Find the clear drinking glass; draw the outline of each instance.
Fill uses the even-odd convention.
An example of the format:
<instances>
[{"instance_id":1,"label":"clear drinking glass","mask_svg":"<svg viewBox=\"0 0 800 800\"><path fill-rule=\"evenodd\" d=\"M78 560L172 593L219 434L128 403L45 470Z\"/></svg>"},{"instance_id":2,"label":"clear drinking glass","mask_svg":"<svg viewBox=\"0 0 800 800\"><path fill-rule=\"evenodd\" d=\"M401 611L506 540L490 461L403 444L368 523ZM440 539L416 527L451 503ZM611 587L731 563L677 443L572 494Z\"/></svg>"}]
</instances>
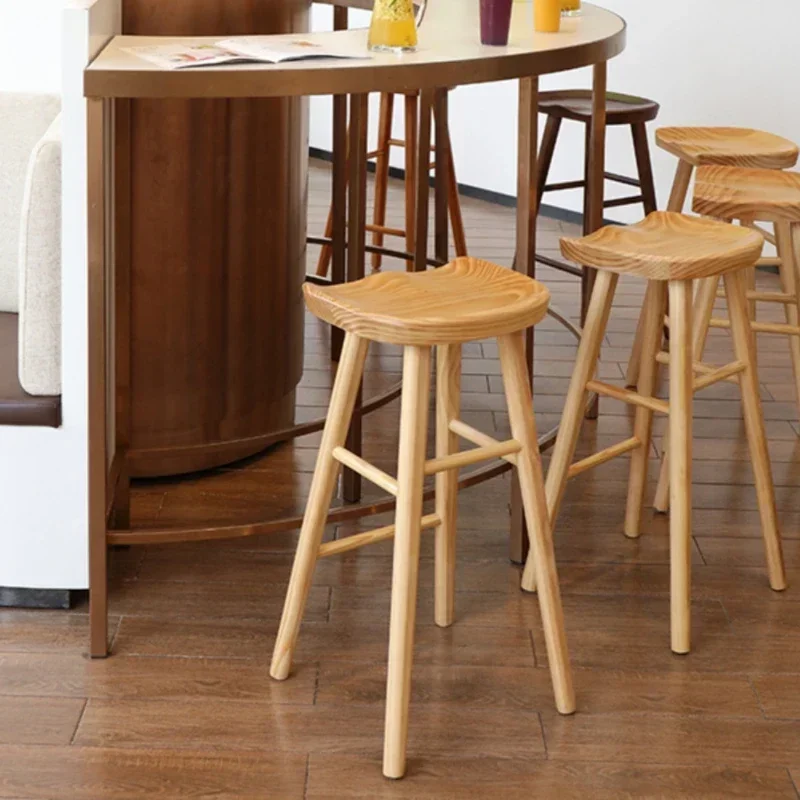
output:
<instances>
[{"instance_id":1,"label":"clear drinking glass","mask_svg":"<svg viewBox=\"0 0 800 800\"><path fill-rule=\"evenodd\" d=\"M372 15L368 41L368 48L375 51L404 52L415 50L418 42L417 35L417 29L424 16L427 0L423 0L419 5L418 11L415 16L414 0L375 0Z\"/></svg>"},{"instance_id":2,"label":"clear drinking glass","mask_svg":"<svg viewBox=\"0 0 800 800\"><path fill-rule=\"evenodd\" d=\"M581 0L562 0L562 16L570 17L579 15L582 13Z\"/></svg>"}]
</instances>

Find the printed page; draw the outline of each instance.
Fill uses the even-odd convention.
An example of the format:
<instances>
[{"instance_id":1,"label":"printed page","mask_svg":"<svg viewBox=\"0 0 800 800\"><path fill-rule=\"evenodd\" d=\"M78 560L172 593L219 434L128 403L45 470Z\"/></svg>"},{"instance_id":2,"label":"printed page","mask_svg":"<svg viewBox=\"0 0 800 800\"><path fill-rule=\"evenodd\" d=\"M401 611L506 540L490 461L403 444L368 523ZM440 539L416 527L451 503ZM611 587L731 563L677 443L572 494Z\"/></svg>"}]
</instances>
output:
<instances>
[{"instance_id":1,"label":"printed page","mask_svg":"<svg viewBox=\"0 0 800 800\"><path fill-rule=\"evenodd\" d=\"M138 46L123 49L162 68L171 70L242 62L248 60L240 55L217 45L207 44L170 44L166 45Z\"/></svg>"},{"instance_id":2,"label":"printed page","mask_svg":"<svg viewBox=\"0 0 800 800\"><path fill-rule=\"evenodd\" d=\"M250 36L234 37L217 42L217 46L252 60L279 63L288 61L321 58L370 58L366 51L348 51L320 44L300 34L288 36Z\"/></svg>"}]
</instances>

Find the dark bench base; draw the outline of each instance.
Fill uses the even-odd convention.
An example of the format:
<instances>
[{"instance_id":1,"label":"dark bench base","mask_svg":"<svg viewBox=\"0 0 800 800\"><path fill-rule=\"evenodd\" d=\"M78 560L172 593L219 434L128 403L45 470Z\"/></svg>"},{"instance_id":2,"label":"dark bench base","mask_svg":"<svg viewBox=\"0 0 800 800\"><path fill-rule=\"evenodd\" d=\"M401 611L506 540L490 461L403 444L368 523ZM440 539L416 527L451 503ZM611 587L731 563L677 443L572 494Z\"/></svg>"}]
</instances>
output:
<instances>
[{"instance_id":1,"label":"dark bench base","mask_svg":"<svg viewBox=\"0 0 800 800\"><path fill-rule=\"evenodd\" d=\"M73 590L65 589L40 589L5 587L0 587L0 607L10 607L44 609L70 609L72 600Z\"/></svg>"},{"instance_id":2,"label":"dark bench base","mask_svg":"<svg viewBox=\"0 0 800 800\"><path fill-rule=\"evenodd\" d=\"M14 313L0 312L0 425L57 427L61 426L61 397L30 396L20 385L18 375L18 315Z\"/></svg>"}]
</instances>

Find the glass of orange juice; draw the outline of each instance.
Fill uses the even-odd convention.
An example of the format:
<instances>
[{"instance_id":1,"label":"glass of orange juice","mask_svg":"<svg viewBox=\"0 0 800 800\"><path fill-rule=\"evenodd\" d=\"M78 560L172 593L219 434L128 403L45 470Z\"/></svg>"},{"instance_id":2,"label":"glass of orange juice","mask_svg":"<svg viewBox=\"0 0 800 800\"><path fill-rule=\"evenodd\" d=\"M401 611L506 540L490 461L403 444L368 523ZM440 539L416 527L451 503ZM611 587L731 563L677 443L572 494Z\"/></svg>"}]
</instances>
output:
<instances>
[{"instance_id":1,"label":"glass of orange juice","mask_svg":"<svg viewBox=\"0 0 800 800\"><path fill-rule=\"evenodd\" d=\"M581 0L561 0L562 12L562 16L566 16L568 17L580 15L582 13Z\"/></svg>"},{"instance_id":2,"label":"glass of orange juice","mask_svg":"<svg viewBox=\"0 0 800 800\"><path fill-rule=\"evenodd\" d=\"M539 32L550 33L559 31L561 23L562 4L563 0L533 0L534 6L534 31Z\"/></svg>"},{"instance_id":3,"label":"glass of orange juice","mask_svg":"<svg viewBox=\"0 0 800 800\"><path fill-rule=\"evenodd\" d=\"M425 2L421 6L419 15L415 17L413 0L375 0L372 15L368 39L369 50L395 52L415 51L418 42L417 33L417 25L421 21L425 8Z\"/></svg>"}]
</instances>

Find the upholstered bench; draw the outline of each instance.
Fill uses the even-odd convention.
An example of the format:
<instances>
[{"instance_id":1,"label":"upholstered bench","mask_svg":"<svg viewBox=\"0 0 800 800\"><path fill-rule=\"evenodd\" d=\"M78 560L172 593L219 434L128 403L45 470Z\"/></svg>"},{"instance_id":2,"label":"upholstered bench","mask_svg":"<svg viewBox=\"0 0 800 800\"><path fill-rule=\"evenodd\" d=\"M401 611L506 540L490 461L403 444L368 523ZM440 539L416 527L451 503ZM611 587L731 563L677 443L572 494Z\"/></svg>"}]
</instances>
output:
<instances>
[{"instance_id":1,"label":"upholstered bench","mask_svg":"<svg viewBox=\"0 0 800 800\"><path fill-rule=\"evenodd\" d=\"M1 93L0 98L0 425L27 425L57 427L61 424L61 138L59 98L48 95Z\"/></svg>"}]
</instances>

